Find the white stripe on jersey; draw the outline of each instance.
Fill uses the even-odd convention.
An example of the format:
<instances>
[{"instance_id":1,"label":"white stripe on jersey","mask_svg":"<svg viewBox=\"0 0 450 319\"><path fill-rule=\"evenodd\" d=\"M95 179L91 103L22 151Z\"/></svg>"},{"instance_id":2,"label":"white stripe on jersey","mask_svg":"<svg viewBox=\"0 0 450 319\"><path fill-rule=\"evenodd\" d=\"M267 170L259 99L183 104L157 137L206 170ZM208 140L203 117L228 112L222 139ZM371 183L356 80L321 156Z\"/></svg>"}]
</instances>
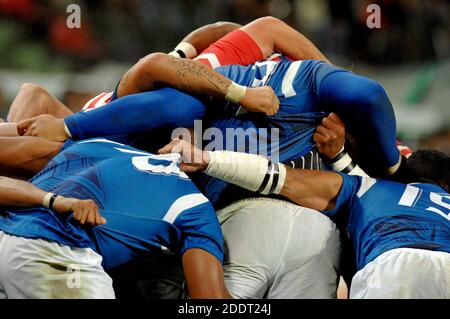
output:
<instances>
[{"instance_id":1,"label":"white stripe on jersey","mask_svg":"<svg viewBox=\"0 0 450 319\"><path fill-rule=\"evenodd\" d=\"M204 59L208 60L212 68L215 69L221 66L220 62L215 54L211 53L206 53L200 55L193 60L197 60Z\"/></svg>"},{"instance_id":2,"label":"white stripe on jersey","mask_svg":"<svg viewBox=\"0 0 450 319\"><path fill-rule=\"evenodd\" d=\"M266 72L262 79L259 79L255 78L252 83L250 87L258 87L266 85L275 67L278 63L279 62L269 61L265 61L263 62L259 62L255 63L252 67L254 70L256 67L260 68L264 66L266 66Z\"/></svg>"},{"instance_id":3,"label":"white stripe on jersey","mask_svg":"<svg viewBox=\"0 0 450 319\"><path fill-rule=\"evenodd\" d=\"M418 188L413 186L407 185L407 186L398 204L404 206L413 207L418 197L418 195L421 190Z\"/></svg>"},{"instance_id":4,"label":"white stripe on jersey","mask_svg":"<svg viewBox=\"0 0 450 319\"><path fill-rule=\"evenodd\" d=\"M294 96L297 94L293 86L293 82L302 62L303 61L295 61L297 62L292 62L285 74L285 75L282 82L282 91L283 95L287 98Z\"/></svg>"},{"instance_id":5,"label":"white stripe on jersey","mask_svg":"<svg viewBox=\"0 0 450 319\"><path fill-rule=\"evenodd\" d=\"M117 142L102 138L99 138L95 139L85 140L77 142L77 144L94 143L100 142L105 143L117 144L118 145L124 146L126 145L118 142Z\"/></svg>"},{"instance_id":6,"label":"white stripe on jersey","mask_svg":"<svg viewBox=\"0 0 450 319\"><path fill-rule=\"evenodd\" d=\"M195 193L197 194L192 194L183 196L177 199L171 206L165 215L163 220L168 222L172 224L181 213L187 210L202 204L208 202L208 200L204 195L200 193Z\"/></svg>"},{"instance_id":7,"label":"white stripe on jersey","mask_svg":"<svg viewBox=\"0 0 450 319\"><path fill-rule=\"evenodd\" d=\"M374 178L370 178L362 177L361 185L359 190L356 195L360 198L361 197L376 183L376 180Z\"/></svg>"}]
</instances>

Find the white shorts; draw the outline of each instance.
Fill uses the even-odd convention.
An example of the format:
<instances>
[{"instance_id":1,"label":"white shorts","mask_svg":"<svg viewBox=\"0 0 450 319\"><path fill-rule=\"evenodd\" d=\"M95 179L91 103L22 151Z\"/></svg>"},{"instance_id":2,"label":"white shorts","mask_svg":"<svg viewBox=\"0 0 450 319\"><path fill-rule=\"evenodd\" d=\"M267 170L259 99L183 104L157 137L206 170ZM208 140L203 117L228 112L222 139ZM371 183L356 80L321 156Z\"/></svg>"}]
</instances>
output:
<instances>
[{"instance_id":1,"label":"white shorts","mask_svg":"<svg viewBox=\"0 0 450 319\"><path fill-rule=\"evenodd\" d=\"M350 292L350 298L357 299L439 299L450 299L450 253L408 248L400 248L388 251L379 256L356 273L352 281Z\"/></svg>"},{"instance_id":2,"label":"white shorts","mask_svg":"<svg viewBox=\"0 0 450 319\"><path fill-rule=\"evenodd\" d=\"M254 299L269 298L336 298L336 291L339 278L338 273L338 267L341 248L338 230L330 219L316 211L298 206L285 201L261 198L240 201L229 206L218 212L225 240L225 254L224 269L225 281L231 295L235 298L250 298Z\"/></svg>"},{"instance_id":3,"label":"white shorts","mask_svg":"<svg viewBox=\"0 0 450 319\"><path fill-rule=\"evenodd\" d=\"M0 230L0 299L8 298L15 299L31 298L36 299L62 299L71 298L90 299L96 298L111 299L115 297L111 279L101 266L102 257L90 249L73 248L56 243L38 239L30 239L8 235Z\"/></svg>"}]
</instances>

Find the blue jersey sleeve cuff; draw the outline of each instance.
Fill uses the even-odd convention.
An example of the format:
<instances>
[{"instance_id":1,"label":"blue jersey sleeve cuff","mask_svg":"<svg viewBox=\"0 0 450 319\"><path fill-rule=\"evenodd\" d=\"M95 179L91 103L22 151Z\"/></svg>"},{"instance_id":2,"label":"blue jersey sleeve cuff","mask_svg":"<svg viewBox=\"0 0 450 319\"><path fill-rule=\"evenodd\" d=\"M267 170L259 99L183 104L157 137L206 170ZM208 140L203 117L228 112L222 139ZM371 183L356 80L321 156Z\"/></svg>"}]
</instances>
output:
<instances>
[{"instance_id":1,"label":"blue jersey sleeve cuff","mask_svg":"<svg viewBox=\"0 0 450 319\"><path fill-rule=\"evenodd\" d=\"M201 243L192 243L184 246L181 251L181 255L182 255L187 251L194 248L201 249L209 253L215 257L219 260L221 264L223 264L224 258L224 253L222 247L219 246L221 245L216 244L211 241L207 242L205 241Z\"/></svg>"},{"instance_id":2,"label":"blue jersey sleeve cuff","mask_svg":"<svg viewBox=\"0 0 450 319\"><path fill-rule=\"evenodd\" d=\"M80 140L85 138L77 122L79 118L83 113L77 113L65 118L64 121L69 131L70 131L71 137L74 140Z\"/></svg>"},{"instance_id":3,"label":"blue jersey sleeve cuff","mask_svg":"<svg viewBox=\"0 0 450 319\"><path fill-rule=\"evenodd\" d=\"M349 209L352 201L352 197L356 194L358 188L361 182L361 178L358 176L350 176L344 173L338 172L334 172L340 175L343 179L342 183L341 188L337 197L335 207L334 209L322 212L329 217L336 216L339 212L345 209Z\"/></svg>"}]
</instances>

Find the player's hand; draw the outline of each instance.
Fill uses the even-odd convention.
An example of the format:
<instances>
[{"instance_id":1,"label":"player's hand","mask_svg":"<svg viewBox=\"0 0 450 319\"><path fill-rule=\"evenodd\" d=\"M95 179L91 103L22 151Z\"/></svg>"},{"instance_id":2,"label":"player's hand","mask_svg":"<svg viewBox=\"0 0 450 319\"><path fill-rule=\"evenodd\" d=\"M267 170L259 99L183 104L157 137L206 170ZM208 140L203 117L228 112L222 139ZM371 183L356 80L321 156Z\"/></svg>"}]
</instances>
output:
<instances>
[{"instance_id":1,"label":"player's hand","mask_svg":"<svg viewBox=\"0 0 450 319\"><path fill-rule=\"evenodd\" d=\"M269 116L275 115L279 108L280 103L278 98L272 88L268 86L264 86L262 87L254 87L256 88L247 87L246 92L240 103L244 108L251 112L260 112L264 113Z\"/></svg>"},{"instance_id":2,"label":"player's hand","mask_svg":"<svg viewBox=\"0 0 450 319\"><path fill-rule=\"evenodd\" d=\"M174 139L168 144L159 150L158 151L159 154L179 153L182 161L180 165L180 169L185 172L194 172L200 170L204 170L208 165L209 161L209 157L208 153L201 150L197 148L193 145L187 141L178 139Z\"/></svg>"},{"instance_id":3,"label":"player's hand","mask_svg":"<svg viewBox=\"0 0 450 319\"><path fill-rule=\"evenodd\" d=\"M20 122L17 125L18 134L24 136L34 136L44 138L48 140L59 142L64 142L68 137L68 136L64 128L64 120L60 119L48 114L43 114L30 119L27 119Z\"/></svg>"},{"instance_id":4,"label":"player's hand","mask_svg":"<svg viewBox=\"0 0 450 319\"><path fill-rule=\"evenodd\" d=\"M321 154L327 158L330 159L334 158L342 149L344 145L345 141L345 126L341 119L334 113L330 113L329 115L322 120L322 124L318 126L313 138L316 143L318 149Z\"/></svg>"},{"instance_id":5,"label":"player's hand","mask_svg":"<svg viewBox=\"0 0 450 319\"><path fill-rule=\"evenodd\" d=\"M73 218L78 221L83 225L86 224L93 226L96 226L106 224L106 219L100 215L97 204L92 200L83 200L72 198L67 198L62 196L58 196L55 201L53 206L55 210L59 213L73 213Z\"/></svg>"}]
</instances>

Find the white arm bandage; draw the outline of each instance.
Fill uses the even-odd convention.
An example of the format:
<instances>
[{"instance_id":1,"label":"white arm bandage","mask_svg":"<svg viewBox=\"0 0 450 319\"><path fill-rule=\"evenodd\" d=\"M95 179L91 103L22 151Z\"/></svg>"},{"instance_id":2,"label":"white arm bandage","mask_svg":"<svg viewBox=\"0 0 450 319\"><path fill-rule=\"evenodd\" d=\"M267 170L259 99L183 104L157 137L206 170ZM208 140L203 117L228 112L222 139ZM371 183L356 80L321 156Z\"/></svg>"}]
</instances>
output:
<instances>
[{"instance_id":1,"label":"white arm bandage","mask_svg":"<svg viewBox=\"0 0 450 319\"><path fill-rule=\"evenodd\" d=\"M196 57L198 55L196 50L194 46L191 44L187 42L180 42L173 51L168 54L179 58L185 58L192 59Z\"/></svg>"},{"instance_id":2,"label":"white arm bandage","mask_svg":"<svg viewBox=\"0 0 450 319\"><path fill-rule=\"evenodd\" d=\"M234 82L233 81L229 87L228 87L225 99L233 103L238 104L239 104L241 100L245 95L246 91L246 87L238 84Z\"/></svg>"},{"instance_id":3,"label":"white arm bandage","mask_svg":"<svg viewBox=\"0 0 450 319\"><path fill-rule=\"evenodd\" d=\"M342 148L342 150L330 161L328 161L328 165L335 171L346 173L346 174L351 175L367 177L369 177L358 165L354 163L351 157L345 152L344 148Z\"/></svg>"},{"instance_id":4,"label":"white arm bandage","mask_svg":"<svg viewBox=\"0 0 450 319\"><path fill-rule=\"evenodd\" d=\"M275 163L264 157L256 155L226 151L216 151L214 152L209 152L210 161L205 173L209 175L223 180L230 183L235 184L246 189L266 195L271 194L279 194L284 184L286 176L286 169L284 165L280 163Z\"/></svg>"}]
</instances>

